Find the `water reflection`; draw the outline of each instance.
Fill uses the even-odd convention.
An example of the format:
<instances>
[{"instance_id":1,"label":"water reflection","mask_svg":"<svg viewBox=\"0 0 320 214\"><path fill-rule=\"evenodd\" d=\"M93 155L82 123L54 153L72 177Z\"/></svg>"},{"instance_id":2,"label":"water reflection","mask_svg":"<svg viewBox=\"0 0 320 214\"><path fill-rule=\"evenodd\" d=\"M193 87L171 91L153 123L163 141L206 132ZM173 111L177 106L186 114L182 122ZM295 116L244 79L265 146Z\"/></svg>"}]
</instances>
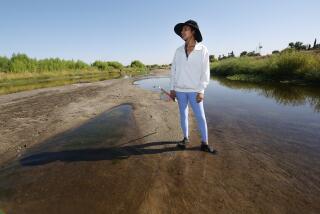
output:
<instances>
[{"instance_id":1,"label":"water reflection","mask_svg":"<svg viewBox=\"0 0 320 214\"><path fill-rule=\"evenodd\" d=\"M310 105L315 112L320 112L320 86L291 85L287 84L265 83L252 83L239 81L235 81L229 80L225 78L221 78L213 77L207 91L214 93L217 89L217 85L224 86L224 89L234 89L249 93L254 92L261 96L273 99L277 103L282 105L297 106ZM154 78L140 80L135 82L134 84L138 85L145 89L151 90L155 92L160 92L160 90L153 87L159 85L169 91L169 77L158 77Z\"/></svg>"},{"instance_id":2,"label":"water reflection","mask_svg":"<svg viewBox=\"0 0 320 214\"><path fill-rule=\"evenodd\" d=\"M209 132L215 134L214 139L219 135L225 137L229 134L238 139L240 134L245 137L247 142L257 141L262 142L274 142L278 145L291 144L294 142L305 148L307 144L311 149L308 154L313 151L320 151L319 141L320 135L320 92L319 87L313 86L302 86L295 85L267 83L263 84L241 82L220 78L212 78L206 92L204 104L208 123ZM145 89L154 90L153 85L160 85L168 90L169 84L169 77L165 78L154 78L137 81L136 84ZM265 140L259 139L254 134L265 135Z\"/></svg>"},{"instance_id":3,"label":"water reflection","mask_svg":"<svg viewBox=\"0 0 320 214\"><path fill-rule=\"evenodd\" d=\"M254 83L235 81L230 80L223 78L212 78L220 83L219 84L233 89L237 89L248 92L252 92L253 91L258 93L258 94L268 98L271 98L280 104L287 105L295 106L304 105L308 104L312 106L315 112L320 112L320 87L316 86L295 85L291 85L271 83Z\"/></svg>"}]
</instances>

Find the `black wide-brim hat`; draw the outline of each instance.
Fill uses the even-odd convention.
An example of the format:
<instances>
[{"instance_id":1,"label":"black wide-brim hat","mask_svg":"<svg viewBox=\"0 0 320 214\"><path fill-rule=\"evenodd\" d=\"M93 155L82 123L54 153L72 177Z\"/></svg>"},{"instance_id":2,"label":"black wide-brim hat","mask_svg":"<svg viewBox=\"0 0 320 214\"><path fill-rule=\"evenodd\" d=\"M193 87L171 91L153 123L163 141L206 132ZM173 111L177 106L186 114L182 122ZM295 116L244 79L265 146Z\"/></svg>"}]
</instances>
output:
<instances>
[{"instance_id":1,"label":"black wide-brim hat","mask_svg":"<svg viewBox=\"0 0 320 214\"><path fill-rule=\"evenodd\" d=\"M195 30L195 39L197 42L201 42L202 40L202 36L198 26L197 22L193 20L189 20L183 23L179 23L175 25L174 30L176 34L182 38L181 33L183 26L187 25L191 27Z\"/></svg>"}]
</instances>

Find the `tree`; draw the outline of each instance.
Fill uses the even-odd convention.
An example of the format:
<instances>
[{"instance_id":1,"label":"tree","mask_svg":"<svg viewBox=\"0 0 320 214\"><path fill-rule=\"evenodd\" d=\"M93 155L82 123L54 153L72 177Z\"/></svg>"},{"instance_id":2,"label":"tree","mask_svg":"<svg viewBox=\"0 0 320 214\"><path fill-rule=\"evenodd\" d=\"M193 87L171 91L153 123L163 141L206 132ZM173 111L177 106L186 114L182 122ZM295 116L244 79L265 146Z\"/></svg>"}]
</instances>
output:
<instances>
[{"instance_id":1,"label":"tree","mask_svg":"<svg viewBox=\"0 0 320 214\"><path fill-rule=\"evenodd\" d=\"M308 48L306 44L305 46L302 42L298 41L294 43L292 42L289 43L289 47L296 50L306 50Z\"/></svg>"},{"instance_id":2,"label":"tree","mask_svg":"<svg viewBox=\"0 0 320 214\"><path fill-rule=\"evenodd\" d=\"M248 53L247 56L260 56L260 53L256 53L255 51L252 51Z\"/></svg>"},{"instance_id":3,"label":"tree","mask_svg":"<svg viewBox=\"0 0 320 214\"><path fill-rule=\"evenodd\" d=\"M315 38L314 42L313 49L315 49L317 45L317 39Z\"/></svg>"},{"instance_id":4,"label":"tree","mask_svg":"<svg viewBox=\"0 0 320 214\"><path fill-rule=\"evenodd\" d=\"M240 53L240 57L245 56L246 56L248 52L247 51L243 51Z\"/></svg>"},{"instance_id":5,"label":"tree","mask_svg":"<svg viewBox=\"0 0 320 214\"><path fill-rule=\"evenodd\" d=\"M280 53L279 50L276 50L272 51L272 54L279 54Z\"/></svg>"},{"instance_id":6,"label":"tree","mask_svg":"<svg viewBox=\"0 0 320 214\"><path fill-rule=\"evenodd\" d=\"M216 61L215 56L213 55L209 55L209 61L212 62Z\"/></svg>"},{"instance_id":7,"label":"tree","mask_svg":"<svg viewBox=\"0 0 320 214\"><path fill-rule=\"evenodd\" d=\"M294 48L295 46L296 45L292 42L290 42L289 45L290 48Z\"/></svg>"},{"instance_id":8,"label":"tree","mask_svg":"<svg viewBox=\"0 0 320 214\"><path fill-rule=\"evenodd\" d=\"M107 62L99 61L94 61L96 62L92 63L92 66L98 68L100 70L104 71L108 70L109 67Z\"/></svg>"},{"instance_id":9,"label":"tree","mask_svg":"<svg viewBox=\"0 0 320 214\"><path fill-rule=\"evenodd\" d=\"M123 67L123 66L120 62L114 61L109 61L107 62L108 66L109 66L116 69L122 69Z\"/></svg>"},{"instance_id":10,"label":"tree","mask_svg":"<svg viewBox=\"0 0 320 214\"><path fill-rule=\"evenodd\" d=\"M130 66L133 67L141 68L145 68L145 66L142 62L138 60L133 60L135 61L132 61Z\"/></svg>"},{"instance_id":11,"label":"tree","mask_svg":"<svg viewBox=\"0 0 320 214\"><path fill-rule=\"evenodd\" d=\"M306 48L305 44L304 46L302 42L297 41L294 45L294 48L297 50L305 50Z\"/></svg>"}]
</instances>

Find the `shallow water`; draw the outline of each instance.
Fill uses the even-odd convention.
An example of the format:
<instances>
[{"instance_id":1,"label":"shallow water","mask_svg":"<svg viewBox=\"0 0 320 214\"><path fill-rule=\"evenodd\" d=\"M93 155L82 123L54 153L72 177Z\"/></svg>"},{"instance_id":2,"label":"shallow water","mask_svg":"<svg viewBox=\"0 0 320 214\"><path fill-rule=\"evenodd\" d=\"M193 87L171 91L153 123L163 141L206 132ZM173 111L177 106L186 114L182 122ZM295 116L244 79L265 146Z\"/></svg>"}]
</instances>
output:
<instances>
[{"instance_id":1,"label":"shallow water","mask_svg":"<svg viewBox=\"0 0 320 214\"><path fill-rule=\"evenodd\" d=\"M126 192L128 188L138 192L142 185L150 179L149 172L141 164L136 169L126 168L126 161L130 156L143 154L145 145L133 145L141 137L133 117L133 108L131 104L122 104L98 115L79 126L57 135L27 150L19 159L14 161L0 170L0 214L2 210L6 213L102 213L109 209L116 210L118 206L123 206L123 201L128 202ZM137 179L137 175L143 173L144 177ZM138 181L138 185L130 185L130 183ZM116 197L118 193L122 198ZM132 196L129 201L132 202Z\"/></svg>"},{"instance_id":2,"label":"shallow water","mask_svg":"<svg viewBox=\"0 0 320 214\"><path fill-rule=\"evenodd\" d=\"M54 137L48 141L43 143L37 147L34 148L26 153L25 157L20 159L20 163L23 165L34 165L39 164L42 162L48 162L56 160L63 160L67 161L80 160L82 159L88 161L90 154L89 149L98 153L96 149L109 148L117 145L125 135L126 131L130 131L130 127L134 127L132 115L132 106L128 104L123 104L105 112L104 112L80 126ZM38 152L47 152L42 154ZM91 154L92 158L95 154ZM99 158L98 154L95 158ZM37 155L30 155L34 153Z\"/></svg>"},{"instance_id":3,"label":"shallow water","mask_svg":"<svg viewBox=\"0 0 320 214\"><path fill-rule=\"evenodd\" d=\"M3 167L0 171L0 202L11 201L15 198L20 198L24 197L19 189L24 186L33 179L44 176L41 172L41 168L34 168L33 166L43 166L48 168L53 167L57 164L58 170L60 161L69 163L76 162L83 162L105 160L114 160L126 158L126 150L119 149L121 145L131 141L125 136L130 136L133 138L138 134L134 122L132 113L133 109L130 104L124 104L102 113L96 117L79 126L55 136L40 144L29 149L17 160ZM33 172L31 170L39 170ZM31 195L34 193L28 193ZM51 163L52 165L47 165Z\"/></svg>"},{"instance_id":4,"label":"shallow water","mask_svg":"<svg viewBox=\"0 0 320 214\"><path fill-rule=\"evenodd\" d=\"M204 105L208 121L214 120L218 113L227 115L235 120L252 123L258 129L262 129L267 132L276 132L278 137L282 134L284 137L289 134L295 136L295 138L305 141L305 143L310 143L320 148L320 87L310 86L293 86L282 84L260 84L232 81L225 79L211 79L210 83L205 93L205 98ZM136 81L135 84L145 89L151 90L155 92L161 92L155 86L159 85L169 91L169 79L166 77L153 78ZM278 128L285 128L285 130L281 130ZM213 123L207 125L214 125L214 121Z\"/></svg>"},{"instance_id":5,"label":"shallow water","mask_svg":"<svg viewBox=\"0 0 320 214\"><path fill-rule=\"evenodd\" d=\"M134 82L135 85L138 85L146 89L150 90L154 92L158 92L160 95L160 99L166 101L172 101L170 97L165 93L161 89L161 88L165 90L168 93L170 93L168 78L164 76L158 76L160 77L148 78L147 78L140 80Z\"/></svg>"},{"instance_id":6,"label":"shallow water","mask_svg":"<svg viewBox=\"0 0 320 214\"><path fill-rule=\"evenodd\" d=\"M309 174L306 179L313 179L319 186L319 178L315 178L320 175L320 87L310 86L295 86L283 84L264 84L248 83L218 78L210 79L210 83L205 93L204 107L207 119L209 135L209 142L216 144L228 142L233 142L243 147L246 151L268 153L273 160L277 160L280 164L289 165L295 170L297 174L302 173L305 175ZM169 77L140 80L134 83L145 89L156 91L153 87L155 85L160 85L168 90L169 86Z\"/></svg>"},{"instance_id":7,"label":"shallow water","mask_svg":"<svg viewBox=\"0 0 320 214\"><path fill-rule=\"evenodd\" d=\"M123 104L106 111L89 120L85 123L79 126L57 135L25 151L18 161L13 162L0 171L1 172L11 168L16 170L21 166L27 166L44 164L56 161L72 161L76 160L81 161L99 160L100 156L98 154L101 149L114 147L118 146L119 143L131 139L124 139L128 132L136 132L135 126L132 114L133 110L131 104ZM105 158L108 156L104 153ZM0 187L1 185L1 178L0 180Z\"/></svg>"}]
</instances>

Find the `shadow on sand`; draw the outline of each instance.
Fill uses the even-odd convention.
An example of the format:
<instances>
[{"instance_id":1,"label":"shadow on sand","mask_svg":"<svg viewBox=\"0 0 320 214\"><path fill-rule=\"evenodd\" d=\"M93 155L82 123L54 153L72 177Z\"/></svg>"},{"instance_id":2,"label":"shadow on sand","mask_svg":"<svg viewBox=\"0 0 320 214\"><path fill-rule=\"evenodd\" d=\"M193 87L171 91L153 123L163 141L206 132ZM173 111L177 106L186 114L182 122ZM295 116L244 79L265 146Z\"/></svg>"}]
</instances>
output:
<instances>
[{"instance_id":1,"label":"shadow on sand","mask_svg":"<svg viewBox=\"0 0 320 214\"><path fill-rule=\"evenodd\" d=\"M157 154L165 152L179 151L183 151L180 148L176 147L177 142L169 141L163 141L161 142L153 142L137 145L124 146L120 147L100 148L84 149L70 150L54 152L42 152L38 153L25 157L20 160L21 165L26 166L43 165L51 162L60 161L68 162L85 161L113 160L118 159L125 159L129 157L134 155ZM189 147L184 150L185 151L190 151L199 150L199 146L195 146L193 147ZM171 145L173 144L176 146L173 146L162 148L146 148L148 147L166 145Z\"/></svg>"},{"instance_id":2,"label":"shadow on sand","mask_svg":"<svg viewBox=\"0 0 320 214\"><path fill-rule=\"evenodd\" d=\"M25 155L19 159L19 163L23 166L43 165L49 163L57 161L69 162L86 161L113 160L118 160L125 159L131 156L136 155L156 154L166 152L178 151L182 150L175 145L179 142L169 141L150 142L143 144L132 144L132 142L140 140L148 136L156 133L157 132L150 133L142 137L138 136L139 132L132 115L133 108L131 104L122 104L104 112L78 127L59 134L44 142L35 149L38 150ZM127 137L139 137L136 139L127 141ZM185 150L199 150L199 147L189 148ZM122 145L118 143L123 142Z\"/></svg>"}]
</instances>

